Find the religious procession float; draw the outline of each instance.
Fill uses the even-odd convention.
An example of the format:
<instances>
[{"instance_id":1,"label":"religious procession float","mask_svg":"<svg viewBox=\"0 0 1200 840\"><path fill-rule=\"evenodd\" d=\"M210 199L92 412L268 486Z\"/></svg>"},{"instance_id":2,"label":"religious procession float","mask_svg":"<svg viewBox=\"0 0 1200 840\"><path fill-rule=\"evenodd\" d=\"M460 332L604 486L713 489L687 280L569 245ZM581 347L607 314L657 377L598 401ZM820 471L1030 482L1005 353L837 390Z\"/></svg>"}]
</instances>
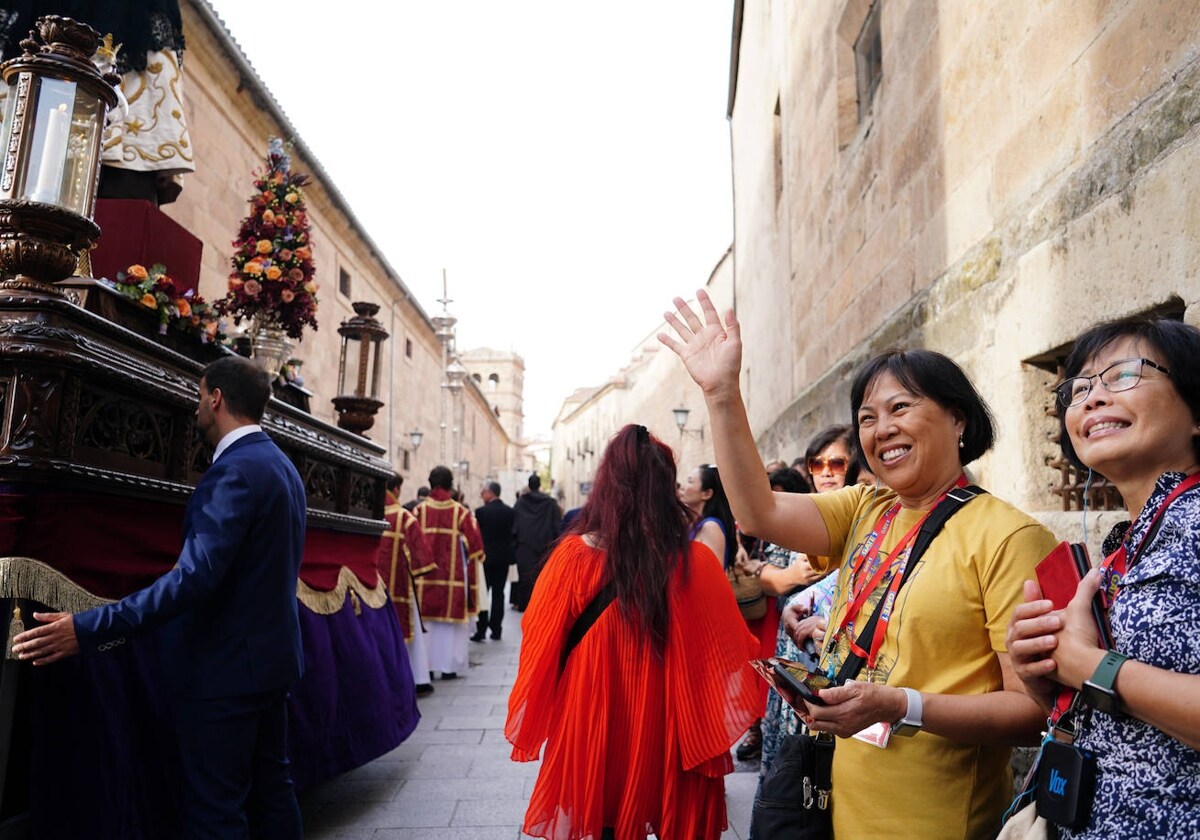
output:
<instances>
[{"instance_id":1,"label":"religious procession float","mask_svg":"<svg viewBox=\"0 0 1200 840\"><path fill-rule=\"evenodd\" d=\"M0 177L0 600L7 635L0 687L0 837L164 838L178 836L178 780L170 699L161 683L155 634L150 633L103 657L75 657L37 669L11 657L11 637L32 622L33 611L78 611L141 589L173 566L180 547L184 506L213 454L197 430L198 379L204 363L231 351L216 339L219 312L251 321L248 351L263 359L315 317L315 287L303 216L302 179L290 172L283 147L273 146L237 239L229 297L213 306L200 299L188 271L199 274L199 241L141 200L95 202L105 115L117 103L119 76L95 60L99 33L68 19L48 16L0 69L5 95ZM384 449L357 433L319 421L306 412L306 391L281 379L261 425L297 466L308 495L307 541L297 591L307 670L289 699L292 776L301 790L385 753L409 736L418 718L401 630L376 566L389 467ZM367 310L342 326L343 352L365 356L382 332ZM96 241L123 270L111 283L92 279L85 259ZM183 269L172 276L137 260L148 241L165 244ZM253 284L270 285L276 297L255 308Z\"/></svg>"}]
</instances>

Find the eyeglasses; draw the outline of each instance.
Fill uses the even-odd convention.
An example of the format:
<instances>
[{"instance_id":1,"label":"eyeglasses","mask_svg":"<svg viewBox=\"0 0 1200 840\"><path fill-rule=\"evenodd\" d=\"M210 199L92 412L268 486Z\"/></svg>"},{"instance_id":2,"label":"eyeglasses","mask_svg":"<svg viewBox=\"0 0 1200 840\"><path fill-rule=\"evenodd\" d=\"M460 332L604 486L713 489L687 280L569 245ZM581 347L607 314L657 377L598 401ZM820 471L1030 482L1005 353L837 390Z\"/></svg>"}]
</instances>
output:
<instances>
[{"instance_id":1,"label":"eyeglasses","mask_svg":"<svg viewBox=\"0 0 1200 840\"><path fill-rule=\"evenodd\" d=\"M839 456L827 457L814 456L807 459L807 467L810 474L815 474L823 471L827 468L832 472L836 474L844 474L848 468L849 462L848 458Z\"/></svg>"},{"instance_id":2,"label":"eyeglasses","mask_svg":"<svg viewBox=\"0 0 1200 840\"><path fill-rule=\"evenodd\" d=\"M1083 403L1090 395L1093 385L1093 380L1099 380L1108 392L1119 392L1131 389L1138 385L1143 373L1143 366L1149 366L1169 376L1170 370L1147 358L1136 358L1116 362L1097 374L1067 378L1053 388L1059 405L1065 409Z\"/></svg>"}]
</instances>

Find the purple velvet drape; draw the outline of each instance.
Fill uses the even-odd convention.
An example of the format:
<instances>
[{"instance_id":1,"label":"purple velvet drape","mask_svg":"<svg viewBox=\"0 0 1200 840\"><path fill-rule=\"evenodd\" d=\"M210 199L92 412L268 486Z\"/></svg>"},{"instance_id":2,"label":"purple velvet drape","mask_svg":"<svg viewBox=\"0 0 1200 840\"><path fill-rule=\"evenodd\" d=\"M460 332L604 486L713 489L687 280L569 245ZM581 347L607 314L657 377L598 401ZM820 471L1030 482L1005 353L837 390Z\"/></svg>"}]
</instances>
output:
<instances>
[{"instance_id":1,"label":"purple velvet drape","mask_svg":"<svg viewBox=\"0 0 1200 840\"><path fill-rule=\"evenodd\" d=\"M148 840L180 836L177 756L173 702L161 682L156 634L150 634L104 656L78 657L45 667L19 666L17 711L2 818L29 810L28 837ZM375 610L362 603L360 615L349 598L338 613L323 616L299 605L306 664L305 677L293 688L289 708L289 731L293 778L300 791L360 765L396 747L411 733L419 720L411 672L397 617L390 602Z\"/></svg>"}]
</instances>

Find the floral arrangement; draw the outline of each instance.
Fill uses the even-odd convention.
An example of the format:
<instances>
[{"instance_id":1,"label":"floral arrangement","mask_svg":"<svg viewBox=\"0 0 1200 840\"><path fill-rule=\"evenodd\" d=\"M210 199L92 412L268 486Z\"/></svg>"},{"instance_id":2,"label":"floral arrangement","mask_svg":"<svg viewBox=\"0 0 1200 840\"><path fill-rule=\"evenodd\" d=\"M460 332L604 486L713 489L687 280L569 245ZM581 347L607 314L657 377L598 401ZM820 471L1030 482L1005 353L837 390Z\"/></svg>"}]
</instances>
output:
<instances>
[{"instance_id":1,"label":"floral arrangement","mask_svg":"<svg viewBox=\"0 0 1200 840\"><path fill-rule=\"evenodd\" d=\"M180 292L162 264L155 264L148 269L139 264L132 264L123 272L118 272L114 287L121 293L157 313L162 335L172 328L197 336L205 343L223 340L218 313L215 307L192 289Z\"/></svg>"},{"instance_id":2,"label":"floral arrangement","mask_svg":"<svg viewBox=\"0 0 1200 840\"><path fill-rule=\"evenodd\" d=\"M317 287L302 186L308 181L307 176L290 172L290 159L278 138L270 138L266 172L256 173L255 186L257 191L250 199L250 214L242 221L237 237L232 243L235 249L227 296L217 304L220 312L231 315L238 325L245 319L251 321L253 329L282 330L292 339L299 339L306 324L316 330Z\"/></svg>"}]
</instances>

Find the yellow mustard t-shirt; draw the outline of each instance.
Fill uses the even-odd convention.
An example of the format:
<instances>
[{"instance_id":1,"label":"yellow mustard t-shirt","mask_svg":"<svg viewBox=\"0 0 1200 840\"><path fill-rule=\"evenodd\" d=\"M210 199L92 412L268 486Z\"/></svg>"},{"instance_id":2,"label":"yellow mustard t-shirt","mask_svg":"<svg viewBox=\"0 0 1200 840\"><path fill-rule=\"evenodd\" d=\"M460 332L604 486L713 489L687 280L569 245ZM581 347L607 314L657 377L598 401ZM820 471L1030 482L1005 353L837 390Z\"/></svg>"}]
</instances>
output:
<instances>
[{"instance_id":1,"label":"yellow mustard t-shirt","mask_svg":"<svg viewBox=\"0 0 1200 840\"><path fill-rule=\"evenodd\" d=\"M897 599L873 673L864 667L858 678L929 693L979 694L1002 689L1002 674L995 652L1004 652L1007 626L1012 608L1022 601L1022 582L1034 578L1034 567L1057 543L1045 526L1005 502L986 494L969 502L950 519L911 572ZM1001 817L1012 797L1010 748L956 743L926 731L911 737L893 737L885 750L854 739L838 739L833 770L833 817L835 837L841 840L864 838L992 838L999 829ZM898 498L889 489L860 486L812 496L830 533L830 563L842 566L827 633L833 633L843 620L851 585L849 557ZM920 519L924 512L901 509L881 543L886 557ZM852 627L838 637L831 659L835 668L844 659ZM861 612L858 623L866 624L885 588L880 585Z\"/></svg>"}]
</instances>

